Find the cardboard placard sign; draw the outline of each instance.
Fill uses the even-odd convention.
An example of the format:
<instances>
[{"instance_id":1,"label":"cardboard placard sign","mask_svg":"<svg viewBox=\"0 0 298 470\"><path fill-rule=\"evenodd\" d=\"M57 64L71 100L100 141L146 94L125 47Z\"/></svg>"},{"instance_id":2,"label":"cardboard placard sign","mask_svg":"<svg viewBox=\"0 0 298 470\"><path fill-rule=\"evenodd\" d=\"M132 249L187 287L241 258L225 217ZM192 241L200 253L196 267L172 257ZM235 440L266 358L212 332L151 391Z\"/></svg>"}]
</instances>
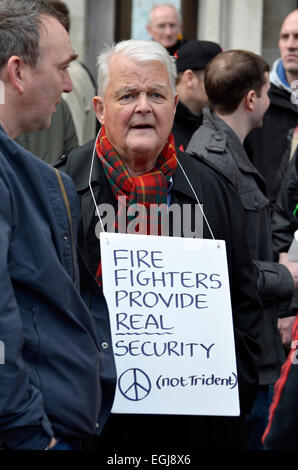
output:
<instances>
[{"instance_id":1,"label":"cardboard placard sign","mask_svg":"<svg viewBox=\"0 0 298 470\"><path fill-rule=\"evenodd\" d=\"M117 387L112 413L239 416L238 384L225 241L108 233L100 233L103 287L109 310L113 344L117 373Z\"/></svg>"}]
</instances>

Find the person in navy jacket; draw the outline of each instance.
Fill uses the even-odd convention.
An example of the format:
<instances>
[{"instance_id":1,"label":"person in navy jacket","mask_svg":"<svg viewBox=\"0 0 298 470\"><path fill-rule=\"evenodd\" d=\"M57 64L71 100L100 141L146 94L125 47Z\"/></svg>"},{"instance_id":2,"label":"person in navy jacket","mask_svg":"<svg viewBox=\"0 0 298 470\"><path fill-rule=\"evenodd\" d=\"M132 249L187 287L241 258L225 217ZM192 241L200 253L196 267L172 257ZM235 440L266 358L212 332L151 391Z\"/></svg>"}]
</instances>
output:
<instances>
[{"instance_id":1,"label":"person in navy jacket","mask_svg":"<svg viewBox=\"0 0 298 470\"><path fill-rule=\"evenodd\" d=\"M78 202L75 188L70 178L54 169L20 146L13 140L22 132L31 132L47 128L63 92L70 92L73 86L67 69L74 56L69 37L53 10L42 0L2 0L0 4L0 79L3 92L0 107L0 336L1 351L0 372L0 440L3 448L39 450L48 449L79 449L93 436L100 434L112 404L114 385L114 368L106 304L99 288L88 279L88 269L79 277L79 263L84 266L83 261L77 259L76 235L78 219Z\"/></svg>"}]
</instances>

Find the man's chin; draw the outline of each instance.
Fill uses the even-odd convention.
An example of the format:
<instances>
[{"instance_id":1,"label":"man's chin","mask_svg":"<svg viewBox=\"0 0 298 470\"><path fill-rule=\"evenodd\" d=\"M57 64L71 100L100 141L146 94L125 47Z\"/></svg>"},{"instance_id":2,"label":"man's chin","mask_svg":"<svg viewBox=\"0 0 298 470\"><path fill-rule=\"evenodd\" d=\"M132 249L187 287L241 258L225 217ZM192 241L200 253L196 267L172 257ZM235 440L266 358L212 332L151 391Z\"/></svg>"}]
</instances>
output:
<instances>
[{"instance_id":1,"label":"man's chin","mask_svg":"<svg viewBox=\"0 0 298 470\"><path fill-rule=\"evenodd\" d=\"M52 119L52 114L48 119L43 121L43 122L40 123L40 128L38 130L40 131L49 129L51 127Z\"/></svg>"},{"instance_id":2,"label":"man's chin","mask_svg":"<svg viewBox=\"0 0 298 470\"><path fill-rule=\"evenodd\" d=\"M173 41L169 42L166 42L162 43L163 47L167 49L172 47L175 46L175 45L177 41L176 39L173 43Z\"/></svg>"}]
</instances>

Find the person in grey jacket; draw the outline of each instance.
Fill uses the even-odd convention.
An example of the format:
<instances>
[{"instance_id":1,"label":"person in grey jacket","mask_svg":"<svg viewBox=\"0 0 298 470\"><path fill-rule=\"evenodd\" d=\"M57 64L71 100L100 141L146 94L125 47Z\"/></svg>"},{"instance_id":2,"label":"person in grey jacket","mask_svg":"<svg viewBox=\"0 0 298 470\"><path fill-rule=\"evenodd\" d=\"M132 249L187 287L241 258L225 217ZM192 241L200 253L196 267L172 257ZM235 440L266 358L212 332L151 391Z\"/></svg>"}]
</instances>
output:
<instances>
[{"instance_id":1,"label":"person in grey jacket","mask_svg":"<svg viewBox=\"0 0 298 470\"><path fill-rule=\"evenodd\" d=\"M5 91L0 107L0 343L1 350L0 367L0 441L4 449L14 450L81 449L92 437L100 434L109 414L113 398L114 365L109 333L108 311L103 295L91 277L82 270L79 277L79 266L84 265L82 259L77 257L78 199L74 185L70 178L56 170L17 144L14 139L21 133L48 128L53 114L63 92L70 92L73 87L67 67L74 57L69 37L53 10L43 0L0 0L0 79Z\"/></svg>"},{"instance_id":2,"label":"person in grey jacket","mask_svg":"<svg viewBox=\"0 0 298 470\"><path fill-rule=\"evenodd\" d=\"M47 129L34 132L20 134L15 140L26 149L47 163L52 165L64 154L68 153L79 145L78 139L72 115L67 102L62 98L58 104L55 112L52 117L51 126Z\"/></svg>"},{"instance_id":3,"label":"person in grey jacket","mask_svg":"<svg viewBox=\"0 0 298 470\"><path fill-rule=\"evenodd\" d=\"M293 278L287 268L274 261L269 204L266 194L266 183L248 158L243 147L243 141L251 130L262 125L263 116L269 105L268 93L269 87L269 66L261 57L249 52L237 50L221 53L207 65L205 72L205 86L211 109L204 109L203 125L194 133L186 151L200 154L221 169L234 185L240 196L246 213L248 242L258 275L258 290L264 306L264 319L262 343L262 356L260 366L260 391L258 399L265 403L263 413L257 401L249 421L250 425L255 422L249 432L256 441L247 443L249 448L260 448L262 431L266 422L271 393L269 385L273 385L278 377L281 366L285 359L284 349L277 328L277 315L280 311L282 302L289 302L294 290Z\"/></svg>"}]
</instances>

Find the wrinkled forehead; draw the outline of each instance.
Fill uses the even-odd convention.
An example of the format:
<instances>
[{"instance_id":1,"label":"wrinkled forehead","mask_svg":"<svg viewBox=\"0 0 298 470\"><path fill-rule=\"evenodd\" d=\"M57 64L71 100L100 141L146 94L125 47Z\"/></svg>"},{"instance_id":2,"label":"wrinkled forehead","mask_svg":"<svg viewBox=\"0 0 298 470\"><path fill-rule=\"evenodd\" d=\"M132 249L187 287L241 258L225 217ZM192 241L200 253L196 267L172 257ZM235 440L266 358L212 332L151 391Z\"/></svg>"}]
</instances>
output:
<instances>
[{"instance_id":1,"label":"wrinkled forehead","mask_svg":"<svg viewBox=\"0 0 298 470\"><path fill-rule=\"evenodd\" d=\"M162 61L148 57L135 57L127 55L123 53L118 53L112 60L110 64L110 83L116 79L119 82L127 82L132 85L134 80L141 81L152 81L161 82L170 86L170 80L169 73L166 66Z\"/></svg>"}]
</instances>

